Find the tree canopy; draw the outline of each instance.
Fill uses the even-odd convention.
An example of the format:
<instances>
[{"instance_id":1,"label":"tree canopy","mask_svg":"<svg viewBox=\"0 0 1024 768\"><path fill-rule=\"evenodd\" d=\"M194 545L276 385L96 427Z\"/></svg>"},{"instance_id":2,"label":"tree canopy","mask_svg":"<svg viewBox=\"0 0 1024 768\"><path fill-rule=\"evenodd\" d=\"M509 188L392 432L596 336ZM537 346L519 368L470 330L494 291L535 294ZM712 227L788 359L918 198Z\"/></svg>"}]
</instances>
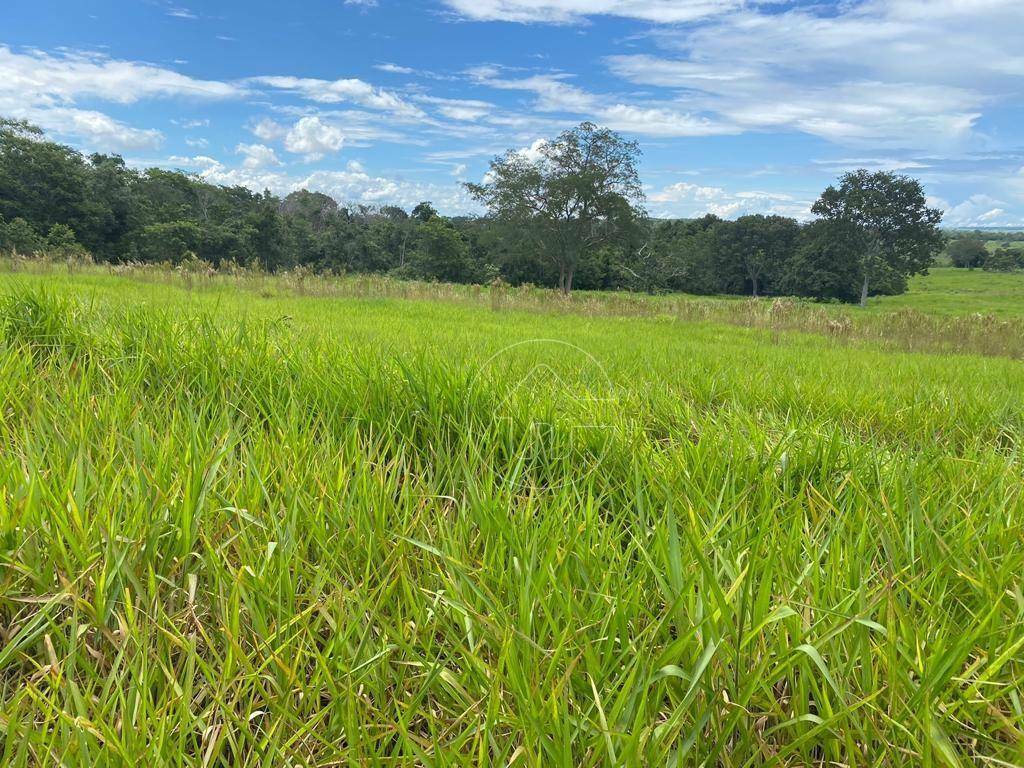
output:
<instances>
[{"instance_id":1,"label":"tree canopy","mask_svg":"<svg viewBox=\"0 0 1024 768\"><path fill-rule=\"evenodd\" d=\"M480 184L465 184L470 193L485 206L492 218L531 233L534 246L558 267L560 289L567 294L571 292L577 266L585 255L626 236L628 231L645 216L640 206L644 196L636 165L640 151L637 142L628 141L613 131L586 122L541 145L535 159L513 150L491 162L487 180Z\"/></svg>"},{"instance_id":2,"label":"tree canopy","mask_svg":"<svg viewBox=\"0 0 1024 768\"><path fill-rule=\"evenodd\" d=\"M870 283L874 281L905 281L909 275L925 273L946 241L938 226L942 218L942 211L927 206L924 191L919 181L906 176L883 171L872 173L863 169L843 175L838 186L829 185L812 208L812 212L828 221L851 223L866 235L858 255L862 288L860 300L862 305L866 304Z\"/></svg>"}]
</instances>

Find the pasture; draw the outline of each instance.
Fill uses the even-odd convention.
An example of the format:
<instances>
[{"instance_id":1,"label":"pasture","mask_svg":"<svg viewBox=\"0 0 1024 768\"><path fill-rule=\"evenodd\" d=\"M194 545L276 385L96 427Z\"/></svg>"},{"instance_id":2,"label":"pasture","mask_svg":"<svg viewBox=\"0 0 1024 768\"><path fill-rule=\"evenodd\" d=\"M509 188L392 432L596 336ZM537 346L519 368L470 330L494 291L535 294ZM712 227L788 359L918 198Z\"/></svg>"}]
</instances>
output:
<instances>
[{"instance_id":1,"label":"pasture","mask_svg":"<svg viewBox=\"0 0 1024 768\"><path fill-rule=\"evenodd\" d=\"M902 297L876 299L868 309L780 302L585 294L558 300L548 292L283 276L218 276L25 266L0 273L0 759L3 765L434 765L592 766L675 765L1018 765L1024 763L1024 368L1021 361L1022 277L938 270Z\"/></svg>"}]
</instances>

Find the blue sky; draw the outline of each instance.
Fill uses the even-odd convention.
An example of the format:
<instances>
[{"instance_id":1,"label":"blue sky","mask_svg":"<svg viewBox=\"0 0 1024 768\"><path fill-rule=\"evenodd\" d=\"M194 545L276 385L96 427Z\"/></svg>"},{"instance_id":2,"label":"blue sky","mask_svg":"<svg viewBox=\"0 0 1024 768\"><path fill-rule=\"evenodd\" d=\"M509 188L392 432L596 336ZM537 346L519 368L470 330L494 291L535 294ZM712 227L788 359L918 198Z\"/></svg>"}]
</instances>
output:
<instances>
[{"instance_id":1,"label":"blue sky","mask_svg":"<svg viewBox=\"0 0 1024 768\"><path fill-rule=\"evenodd\" d=\"M134 165L182 168L214 181L285 193L296 188L319 189L345 202L411 205L427 198L447 214L475 211L459 182L481 179L492 156L510 147L529 153L540 141L587 118L639 140L649 211L660 216L773 212L804 218L821 189L845 170L860 167L892 169L919 177L951 226L1024 226L1024 3L1019 0L843 0L836 2L721 0L305 0L300 3L248 2L7 0L0 35L0 115L30 119L73 147L121 153Z\"/></svg>"}]
</instances>

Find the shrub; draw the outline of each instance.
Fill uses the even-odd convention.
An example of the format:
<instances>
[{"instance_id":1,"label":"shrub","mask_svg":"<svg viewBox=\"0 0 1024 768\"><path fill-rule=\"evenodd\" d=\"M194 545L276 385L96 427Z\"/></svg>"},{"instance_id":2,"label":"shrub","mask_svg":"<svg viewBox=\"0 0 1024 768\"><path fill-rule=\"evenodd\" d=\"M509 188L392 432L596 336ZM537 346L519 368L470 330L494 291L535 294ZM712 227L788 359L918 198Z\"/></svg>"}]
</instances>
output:
<instances>
[{"instance_id":1,"label":"shrub","mask_svg":"<svg viewBox=\"0 0 1024 768\"><path fill-rule=\"evenodd\" d=\"M80 258L86 255L86 250L77 240L74 230L63 224L54 224L50 229L46 237L45 248L48 256L59 258Z\"/></svg>"},{"instance_id":2,"label":"shrub","mask_svg":"<svg viewBox=\"0 0 1024 768\"><path fill-rule=\"evenodd\" d=\"M0 218L0 251L11 252L26 255L31 255L41 249L43 243L34 229L25 219L17 217L9 222L5 222Z\"/></svg>"}]
</instances>

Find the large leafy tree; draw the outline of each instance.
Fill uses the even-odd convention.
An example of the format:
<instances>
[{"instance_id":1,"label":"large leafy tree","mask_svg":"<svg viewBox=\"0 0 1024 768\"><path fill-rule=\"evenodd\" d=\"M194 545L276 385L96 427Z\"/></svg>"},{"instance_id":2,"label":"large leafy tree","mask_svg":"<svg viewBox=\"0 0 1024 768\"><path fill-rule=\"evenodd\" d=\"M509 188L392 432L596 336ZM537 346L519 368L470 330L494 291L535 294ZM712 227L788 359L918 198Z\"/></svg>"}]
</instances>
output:
<instances>
[{"instance_id":1,"label":"large leafy tree","mask_svg":"<svg viewBox=\"0 0 1024 768\"><path fill-rule=\"evenodd\" d=\"M845 174L837 186L829 186L812 208L812 212L828 221L852 223L861 229L866 237L858 259L861 284L860 303L865 307L872 282L903 281L909 275L925 273L945 243L945 237L938 228L942 218L942 211L927 206L924 191L919 181L906 176L882 171L873 173L863 169Z\"/></svg>"},{"instance_id":2,"label":"large leafy tree","mask_svg":"<svg viewBox=\"0 0 1024 768\"><path fill-rule=\"evenodd\" d=\"M518 228L529 236L537 250L548 258L558 270L560 288L566 295L571 292L575 273L582 257L622 237L642 219L643 193L636 166L640 150L636 142L627 140L615 132L586 122L541 145L536 159L512 150L493 160L485 183L465 185L471 195L485 205L492 217Z\"/></svg>"}]
</instances>

